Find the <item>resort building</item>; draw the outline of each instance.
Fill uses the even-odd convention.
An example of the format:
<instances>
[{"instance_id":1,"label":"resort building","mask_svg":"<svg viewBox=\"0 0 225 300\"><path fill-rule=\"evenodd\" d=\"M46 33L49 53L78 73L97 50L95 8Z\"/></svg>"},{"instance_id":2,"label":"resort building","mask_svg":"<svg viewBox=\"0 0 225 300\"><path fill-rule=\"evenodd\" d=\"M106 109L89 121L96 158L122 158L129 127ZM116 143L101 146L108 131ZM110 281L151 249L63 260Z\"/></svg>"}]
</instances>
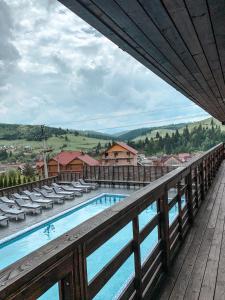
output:
<instances>
[{"instance_id":1,"label":"resort building","mask_svg":"<svg viewBox=\"0 0 225 300\"><path fill-rule=\"evenodd\" d=\"M48 161L47 165L48 167L48 173L49 177L58 175L58 173L63 172L82 173L85 165L90 166L94 166L99 165L99 161L96 160L83 152L79 151L62 151ZM36 167L39 174L39 175L43 175L44 173L44 161L40 161L36 163Z\"/></svg>"},{"instance_id":2,"label":"resort building","mask_svg":"<svg viewBox=\"0 0 225 300\"><path fill-rule=\"evenodd\" d=\"M126 143L122 142L116 142L103 153L102 152L101 161L101 165L106 166L116 166L121 165L119 166L127 165L131 165L136 166L137 164L137 157L138 151L137 151L133 148L127 145Z\"/></svg>"}]
</instances>

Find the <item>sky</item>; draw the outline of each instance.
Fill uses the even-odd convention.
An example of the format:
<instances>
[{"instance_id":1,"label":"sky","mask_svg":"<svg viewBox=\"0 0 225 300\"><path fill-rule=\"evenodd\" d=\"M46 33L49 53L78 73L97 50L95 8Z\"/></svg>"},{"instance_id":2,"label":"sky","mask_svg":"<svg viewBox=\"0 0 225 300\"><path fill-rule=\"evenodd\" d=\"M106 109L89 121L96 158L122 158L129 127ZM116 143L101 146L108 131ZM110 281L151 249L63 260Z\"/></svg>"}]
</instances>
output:
<instances>
[{"instance_id":1,"label":"sky","mask_svg":"<svg viewBox=\"0 0 225 300\"><path fill-rule=\"evenodd\" d=\"M0 0L0 123L41 124L72 129L94 130L111 133L139 128L191 121L202 119L208 116L204 111L157 76L115 45L77 16L55 0Z\"/></svg>"}]
</instances>

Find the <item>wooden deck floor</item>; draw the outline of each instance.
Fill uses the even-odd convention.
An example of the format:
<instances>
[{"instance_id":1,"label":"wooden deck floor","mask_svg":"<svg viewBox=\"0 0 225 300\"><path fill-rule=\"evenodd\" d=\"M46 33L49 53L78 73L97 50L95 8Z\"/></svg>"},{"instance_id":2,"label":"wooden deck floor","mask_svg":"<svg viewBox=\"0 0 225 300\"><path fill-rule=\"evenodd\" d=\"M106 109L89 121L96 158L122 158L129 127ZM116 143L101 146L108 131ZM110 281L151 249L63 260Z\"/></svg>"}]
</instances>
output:
<instances>
[{"instance_id":1,"label":"wooden deck floor","mask_svg":"<svg viewBox=\"0 0 225 300\"><path fill-rule=\"evenodd\" d=\"M217 300L221 300L225 299L225 160L221 166L212 186L195 219L194 225L189 232L181 249L173 263L173 267L166 277L163 284L160 288L160 293L156 298L161 300L170 299L209 300L213 299Z\"/></svg>"}]
</instances>

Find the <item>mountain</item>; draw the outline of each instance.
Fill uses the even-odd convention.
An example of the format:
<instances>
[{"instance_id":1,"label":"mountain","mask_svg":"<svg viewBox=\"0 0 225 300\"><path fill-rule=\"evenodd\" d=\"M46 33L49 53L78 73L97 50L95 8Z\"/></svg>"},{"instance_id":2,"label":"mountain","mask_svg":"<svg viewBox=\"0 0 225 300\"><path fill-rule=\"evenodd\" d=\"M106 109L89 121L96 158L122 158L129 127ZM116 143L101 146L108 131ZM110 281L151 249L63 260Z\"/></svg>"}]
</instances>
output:
<instances>
[{"instance_id":1,"label":"mountain","mask_svg":"<svg viewBox=\"0 0 225 300\"><path fill-rule=\"evenodd\" d=\"M170 135L178 129L179 132L182 132L186 125L191 130L195 127L201 125L206 128L210 126L212 118L208 118L201 121L185 123L173 124L155 127L146 128L140 128L128 131L125 131L112 135L91 130L74 130L50 127L46 125L44 129L44 134L48 142L51 142L55 147L55 144L62 144L63 138L68 145L71 140L71 149L76 143L76 147L79 147L79 143L81 143L81 147L89 148L89 140L91 147L94 146L100 142L102 145L116 139L123 141L133 140L134 141L143 140L147 137L149 138L153 137L153 139L158 131L162 137L167 133ZM17 141L17 144L23 141L23 145L27 140L31 144L31 142L39 142L43 139L43 135L42 130L40 125L29 125L7 124L0 124L0 145L9 144L10 142ZM222 131L225 131L225 126L222 126L220 122L214 119L213 120L215 125L220 126Z\"/></svg>"},{"instance_id":2,"label":"mountain","mask_svg":"<svg viewBox=\"0 0 225 300\"><path fill-rule=\"evenodd\" d=\"M168 133L170 135L177 130L178 130L181 134L186 126L187 126L190 132L191 131L192 131L194 127L198 127L200 125L204 128L209 128L213 119L214 125L215 125L220 127L222 131L225 131L225 126L224 126L217 120L211 117L200 121L186 123L172 124L164 126L148 128L142 128L137 130L133 130L125 134L120 136L121 139L126 140L131 140L135 141L142 140L146 139L146 137L150 138L155 137L157 132L159 132L161 136L165 136Z\"/></svg>"}]
</instances>

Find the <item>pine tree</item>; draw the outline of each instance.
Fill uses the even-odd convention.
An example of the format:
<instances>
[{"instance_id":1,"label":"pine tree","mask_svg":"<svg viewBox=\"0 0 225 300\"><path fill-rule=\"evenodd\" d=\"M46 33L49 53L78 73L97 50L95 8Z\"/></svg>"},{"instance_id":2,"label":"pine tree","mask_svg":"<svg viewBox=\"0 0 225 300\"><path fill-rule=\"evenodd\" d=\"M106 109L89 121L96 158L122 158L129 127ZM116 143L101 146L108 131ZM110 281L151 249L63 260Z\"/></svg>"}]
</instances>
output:
<instances>
[{"instance_id":1,"label":"pine tree","mask_svg":"<svg viewBox=\"0 0 225 300\"><path fill-rule=\"evenodd\" d=\"M4 187L3 178L2 174L0 177L0 189Z\"/></svg>"},{"instance_id":2,"label":"pine tree","mask_svg":"<svg viewBox=\"0 0 225 300\"><path fill-rule=\"evenodd\" d=\"M10 177L8 177L7 187L11 187L13 184L11 175Z\"/></svg>"},{"instance_id":3,"label":"pine tree","mask_svg":"<svg viewBox=\"0 0 225 300\"><path fill-rule=\"evenodd\" d=\"M16 176L13 176L12 181L12 185L14 186L18 185L17 184Z\"/></svg>"},{"instance_id":4,"label":"pine tree","mask_svg":"<svg viewBox=\"0 0 225 300\"><path fill-rule=\"evenodd\" d=\"M20 174L18 175L17 184L20 185L21 185L21 175Z\"/></svg>"}]
</instances>

